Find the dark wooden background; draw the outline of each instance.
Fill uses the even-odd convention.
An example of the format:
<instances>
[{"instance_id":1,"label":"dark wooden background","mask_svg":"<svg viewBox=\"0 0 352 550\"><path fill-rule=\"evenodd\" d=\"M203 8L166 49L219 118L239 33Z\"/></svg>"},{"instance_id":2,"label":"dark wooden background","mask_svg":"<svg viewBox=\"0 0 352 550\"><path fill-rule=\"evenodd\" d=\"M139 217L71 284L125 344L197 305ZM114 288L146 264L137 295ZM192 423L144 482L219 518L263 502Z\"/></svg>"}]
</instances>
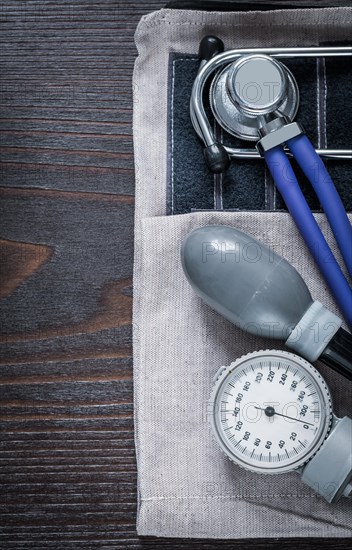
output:
<instances>
[{"instance_id":1,"label":"dark wooden background","mask_svg":"<svg viewBox=\"0 0 352 550\"><path fill-rule=\"evenodd\" d=\"M1 268L0 447L0 547L6 549L40 549L197 548L290 548L298 541L191 541L137 538L135 528L136 506L136 467L133 436L132 325L131 312L132 288L134 183L132 137L132 96L131 79L136 52L132 38L140 16L163 6L164 1L34 1L10 1L1 2L1 218L0 241ZM320 540L320 548L348 548L348 540ZM315 547L317 541L299 540L301 548Z\"/></svg>"}]
</instances>

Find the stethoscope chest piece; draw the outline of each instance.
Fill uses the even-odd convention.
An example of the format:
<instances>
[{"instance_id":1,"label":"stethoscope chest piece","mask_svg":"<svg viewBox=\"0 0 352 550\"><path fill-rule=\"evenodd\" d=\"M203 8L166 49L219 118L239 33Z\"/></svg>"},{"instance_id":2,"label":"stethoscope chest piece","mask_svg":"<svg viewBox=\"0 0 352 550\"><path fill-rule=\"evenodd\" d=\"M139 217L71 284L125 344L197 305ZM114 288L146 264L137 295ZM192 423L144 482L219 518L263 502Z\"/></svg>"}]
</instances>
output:
<instances>
[{"instance_id":1,"label":"stethoscope chest piece","mask_svg":"<svg viewBox=\"0 0 352 550\"><path fill-rule=\"evenodd\" d=\"M268 119L281 117L289 121L295 118L299 104L299 93L296 81L289 69L275 58L262 54L254 54L240 57L232 63L227 65L217 73L211 84L209 97L211 109L216 120L228 133L242 139L257 141L260 134L261 127L267 123Z\"/></svg>"}]
</instances>

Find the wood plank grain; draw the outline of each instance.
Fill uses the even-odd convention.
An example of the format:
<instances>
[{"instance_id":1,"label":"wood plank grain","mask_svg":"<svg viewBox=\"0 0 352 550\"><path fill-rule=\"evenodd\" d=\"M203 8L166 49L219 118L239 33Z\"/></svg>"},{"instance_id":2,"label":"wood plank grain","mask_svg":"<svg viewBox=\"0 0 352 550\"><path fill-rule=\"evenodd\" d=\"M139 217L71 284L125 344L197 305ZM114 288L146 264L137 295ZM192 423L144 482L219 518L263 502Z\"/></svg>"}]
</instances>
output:
<instances>
[{"instance_id":1,"label":"wood plank grain","mask_svg":"<svg viewBox=\"0 0 352 550\"><path fill-rule=\"evenodd\" d=\"M0 63L4 77L0 91L3 117L18 120L18 125L2 127L1 169L2 185L95 191L99 190L110 193L133 193L133 162L131 137L132 103L131 75L136 54L133 39L134 29L141 15L161 6L161 2L150 3L148 8L137 2L108 2L98 3L78 2L73 5L68 2L9 2L2 5L2 54ZM80 126L73 129L61 124L66 120ZM39 127L33 121L39 118L41 122ZM119 130L124 123L124 131Z\"/></svg>"},{"instance_id":2,"label":"wood plank grain","mask_svg":"<svg viewBox=\"0 0 352 550\"><path fill-rule=\"evenodd\" d=\"M0 167L1 182L3 186L10 187L16 187L50 189L69 191L75 188L75 192L85 192L96 193L98 181L99 187L99 193L104 193L115 194L127 197L132 197L134 192L134 172L133 167L125 168L113 166L109 167L95 166L84 166L56 164L46 164L40 159L41 162L3 162Z\"/></svg>"},{"instance_id":3,"label":"wood plank grain","mask_svg":"<svg viewBox=\"0 0 352 550\"><path fill-rule=\"evenodd\" d=\"M112 195L100 197L61 192L53 193L34 190L2 189L1 212L3 238L15 241L39 244L43 242L54 249L54 254L38 271L24 281L11 296L3 300L0 315L0 322L3 334L10 340L10 334L21 334L40 330L43 337L101 330L113 326L131 323L131 297L123 293L123 289L131 284L133 253L133 205Z\"/></svg>"},{"instance_id":4,"label":"wood plank grain","mask_svg":"<svg viewBox=\"0 0 352 550\"><path fill-rule=\"evenodd\" d=\"M49 260L53 253L53 248L39 244L35 245L28 243L24 243L0 239L0 256L1 260L0 269L0 299L6 297L10 294L27 278L40 268L43 264Z\"/></svg>"}]
</instances>

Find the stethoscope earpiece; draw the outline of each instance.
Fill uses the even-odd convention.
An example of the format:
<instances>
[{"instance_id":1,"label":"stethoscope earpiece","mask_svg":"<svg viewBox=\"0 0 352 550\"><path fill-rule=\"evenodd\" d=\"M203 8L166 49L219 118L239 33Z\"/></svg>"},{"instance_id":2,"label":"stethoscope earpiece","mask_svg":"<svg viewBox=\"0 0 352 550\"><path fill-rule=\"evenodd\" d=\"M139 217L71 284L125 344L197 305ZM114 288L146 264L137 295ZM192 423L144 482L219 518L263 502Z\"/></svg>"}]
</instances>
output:
<instances>
[{"instance_id":1,"label":"stethoscope earpiece","mask_svg":"<svg viewBox=\"0 0 352 550\"><path fill-rule=\"evenodd\" d=\"M200 60L203 64L224 51L224 44L221 39L215 36L209 35L203 38L200 43L198 52L198 56Z\"/></svg>"}]
</instances>

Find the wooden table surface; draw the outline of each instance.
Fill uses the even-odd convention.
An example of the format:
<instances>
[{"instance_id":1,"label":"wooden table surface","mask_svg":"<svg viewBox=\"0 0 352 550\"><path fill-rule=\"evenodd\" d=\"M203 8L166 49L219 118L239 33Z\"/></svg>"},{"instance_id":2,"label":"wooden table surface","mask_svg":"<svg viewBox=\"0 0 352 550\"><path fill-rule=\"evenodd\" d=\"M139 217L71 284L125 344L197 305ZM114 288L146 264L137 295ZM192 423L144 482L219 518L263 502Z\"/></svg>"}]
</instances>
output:
<instances>
[{"instance_id":1,"label":"wooden table surface","mask_svg":"<svg viewBox=\"0 0 352 550\"><path fill-rule=\"evenodd\" d=\"M190 548L289 548L297 544L293 541L187 541L137 537L135 529L136 507L136 467L133 433L133 398L131 324L133 245L134 179L132 136L132 73L136 52L132 38L140 16L163 6L164 0L146 1L21 1L5 0L0 7L1 27L1 218L0 241L1 264L0 471L0 547L6 549L47 549ZM349 548L347 539L320 541L320 548ZM300 548L313 548L317 541L299 540Z\"/></svg>"}]
</instances>

